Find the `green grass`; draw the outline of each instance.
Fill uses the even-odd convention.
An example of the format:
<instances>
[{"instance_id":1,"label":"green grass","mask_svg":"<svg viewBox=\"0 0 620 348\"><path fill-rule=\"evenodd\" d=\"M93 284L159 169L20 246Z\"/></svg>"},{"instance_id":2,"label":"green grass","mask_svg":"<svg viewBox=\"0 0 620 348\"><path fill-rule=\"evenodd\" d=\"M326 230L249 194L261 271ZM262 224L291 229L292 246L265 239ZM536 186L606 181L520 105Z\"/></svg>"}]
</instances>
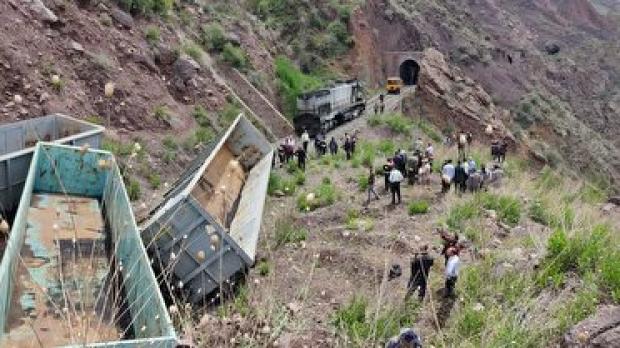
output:
<instances>
[{"instance_id":1,"label":"green grass","mask_svg":"<svg viewBox=\"0 0 620 348\"><path fill-rule=\"evenodd\" d=\"M262 260L257 264L257 268L260 276L264 277L269 275L271 271L269 262Z\"/></svg>"},{"instance_id":2,"label":"green grass","mask_svg":"<svg viewBox=\"0 0 620 348\"><path fill-rule=\"evenodd\" d=\"M141 195L141 188L140 183L136 180L132 178L127 178L125 183L126 185L126 190L130 201L136 201L140 199Z\"/></svg>"},{"instance_id":3,"label":"green grass","mask_svg":"<svg viewBox=\"0 0 620 348\"><path fill-rule=\"evenodd\" d=\"M210 51L217 52L221 52L227 42L222 26L217 23L211 23L213 24L206 25L202 27L201 36L202 44Z\"/></svg>"},{"instance_id":4,"label":"green grass","mask_svg":"<svg viewBox=\"0 0 620 348\"><path fill-rule=\"evenodd\" d=\"M479 208L475 204L469 203L462 203L456 205L450 210L448 214L447 223L448 227L454 230L459 230L463 231L466 227L464 223L473 218L479 216L480 212Z\"/></svg>"},{"instance_id":5,"label":"green grass","mask_svg":"<svg viewBox=\"0 0 620 348\"><path fill-rule=\"evenodd\" d=\"M521 216L522 205L516 197L486 193L480 196L482 205L483 208L496 211L501 221L513 226L519 223Z\"/></svg>"},{"instance_id":6,"label":"green grass","mask_svg":"<svg viewBox=\"0 0 620 348\"><path fill-rule=\"evenodd\" d=\"M169 121L171 117L171 115L170 111L166 105L158 105L160 106L156 106L153 112L154 117L158 120L161 121Z\"/></svg>"},{"instance_id":7,"label":"green grass","mask_svg":"<svg viewBox=\"0 0 620 348\"><path fill-rule=\"evenodd\" d=\"M215 139L215 135L212 129L211 128L203 127L199 127L195 132L194 134L195 138L198 143L208 144L209 143Z\"/></svg>"},{"instance_id":8,"label":"green grass","mask_svg":"<svg viewBox=\"0 0 620 348\"><path fill-rule=\"evenodd\" d=\"M218 119L219 123L223 126L227 126L231 124L237 117L241 112L241 111L237 105L230 102L226 104L222 110L218 112Z\"/></svg>"},{"instance_id":9,"label":"green grass","mask_svg":"<svg viewBox=\"0 0 620 348\"><path fill-rule=\"evenodd\" d=\"M161 183L161 179L159 174L155 173L149 173L147 179L152 189L157 189L160 187Z\"/></svg>"},{"instance_id":10,"label":"green grass","mask_svg":"<svg viewBox=\"0 0 620 348\"><path fill-rule=\"evenodd\" d=\"M274 233L275 248L277 248L289 244L296 244L306 240L308 236L308 231L304 228L296 224L293 216L289 214L285 214L275 222L275 235Z\"/></svg>"},{"instance_id":11,"label":"green grass","mask_svg":"<svg viewBox=\"0 0 620 348\"><path fill-rule=\"evenodd\" d=\"M360 174L357 179L357 183L359 188L359 190L363 192L367 190L369 186L368 178L368 174Z\"/></svg>"},{"instance_id":12,"label":"green grass","mask_svg":"<svg viewBox=\"0 0 620 348\"><path fill-rule=\"evenodd\" d=\"M337 191L335 187L328 178L324 178L322 182L312 191L308 193L303 193L297 197L297 206L299 210L304 211L312 211L316 209L321 207L325 207L333 204L336 200L338 196Z\"/></svg>"},{"instance_id":13,"label":"green grass","mask_svg":"<svg viewBox=\"0 0 620 348\"><path fill-rule=\"evenodd\" d=\"M249 63L248 62L247 54L240 48L235 46L230 43L226 43L222 51L221 56L223 61L232 66L236 68L241 69L247 67Z\"/></svg>"},{"instance_id":14,"label":"green grass","mask_svg":"<svg viewBox=\"0 0 620 348\"><path fill-rule=\"evenodd\" d=\"M105 138L103 142L102 149L111 152L115 155L121 157L125 157L130 155L134 151L134 147L132 143L123 143L109 138Z\"/></svg>"},{"instance_id":15,"label":"green grass","mask_svg":"<svg viewBox=\"0 0 620 348\"><path fill-rule=\"evenodd\" d=\"M297 98L300 94L320 87L323 83L320 78L302 73L294 64L294 63L287 58L281 56L276 58L275 63L275 70L277 79L278 92L283 103L284 112L287 117L292 118L296 113L296 102Z\"/></svg>"},{"instance_id":16,"label":"green grass","mask_svg":"<svg viewBox=\"0 0 620 348\"><path fill-rule=\"evenodd\" d=\"M203 52L199 45L195 44L194 42L188 41L189 42L185 42L182 46L182 51L193 59L197 62L200 63L201 61Z\"/></svg>"},{"instance_id":17,"label":"green grass","mask_svg":"<svg viewBox=\"0 0 620 348\"><path fill-rule=\"evenodd\" d=\"M296 192L297 185L294 179L288 179L284 178L275 172L271 172L268 183L268 195L275 195L278 191L282 193L287 196L291 196Z\"/></svg>"},{"instance_id":18,"label":"green grass","mask_svg":"<svg viewBox=\"0 0 620 348\"><path fill-rule=\"evenodd\" d=\"M340 336L345 336L350 340L353 346L376 346L368 343L373 341L376 343L383 342L395 335L397 335L401 328L407 327L411 327L415 321L418 310L418 304L414 302L410 302L393 307L383 308L376 317L370 307L369 301L364 296L354 296L349 302L338 309L332 317L331 322L336 329Z\"/></svg>"},{"instance_id":19,"label":"green grass","mask_svg":"<svg viewBox=\"0 0 620 348\"><path fill-rule=\"evenodd\" d=\"M441 135L435 129L431 124L425 121L419 121L417 124L418 128L428 137L433 141L437 143L441 143L442 139Z\"/></svg>"},{"instance_id":20,"label":"green grass","mask_svg":"<svg viewBox=\"0 0 620 348\"><path fill-rule=\"evenodd\" d=\"M198 124L199 125L203 127L211 127L212 125L208 113L205 108L200 105L196 105L192 113L192 115Z\"/></svg>"},{"instance_id":21,"label":"green grass","mask_svg":"<svg viewBox=\"0 0 620 348\"><path fill-rule=\"evenodd\" d=\"M145 37L147 41L150 45L154 45L158 43L160 40L160 30L158 27L152 26L148 26L145 31Z\"/></svg>"},{"instance_id":22,"label":"green grass","mask_svg":"<svg viewBox=\"0 0 620 348\"><path fill-rule=\"evenodd\" d=\"M411 120L405 116L401 114L391 114L384 117L384 121L386 126L393 132L397 134L401 134L406 135L410 134L413 127L413 124Z\"/></svg>"},{"instance_id":23,"label":"green grass","mask_svg":"<svg viewBox=\"0 0 620 348\"><path fill-rule=\"evenodd\" d=\"M152 13L154 14L158 14L162 16L166 16L173 6L175 0L116 0L122 7L131 12L146 14Z\"/></svg>"},{"instance_id":24,"label":"green grass","mask_svg":"<svg viewBox=\"0 0 620 348\"><path fill-rule=\"evenodd\" d=\"M369 116L367 120L367 124L371 127L376 127L380 126L383 122L383 121L380 115L376 114Z\"/></svg>"},{"instance_id":25,"label":"green grass","mask_svg":"<svg viewBox=\"0 0 620 348\"><path fill-rule=\"evenodd\" d=\"M171 151L174 151L178 149L178 145L176 142L175 138L169 135L165 136L162 142L163 146L167 149Z\"/></svg>"},{"instance_id":26,"label":"green grass","mask_svg":"<svg viewBox=\"0 0 620 348\"><path fill-rule=\"evenodd\" d=\"M429 210L429 204L427 201L423 200L416 200L409 203L407 208L408 210L409 215L413 215L426 214Z\"/></svg>"}]
</instances>

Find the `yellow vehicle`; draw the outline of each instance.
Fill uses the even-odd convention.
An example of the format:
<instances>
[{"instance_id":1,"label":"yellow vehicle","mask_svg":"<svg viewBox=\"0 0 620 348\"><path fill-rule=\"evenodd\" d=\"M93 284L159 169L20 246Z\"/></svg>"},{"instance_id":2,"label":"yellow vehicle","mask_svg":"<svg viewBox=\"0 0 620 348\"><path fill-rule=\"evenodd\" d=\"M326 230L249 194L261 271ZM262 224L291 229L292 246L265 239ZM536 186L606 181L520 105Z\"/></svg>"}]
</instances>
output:
<instances>
[{"instance_id":1,"label":"yellow vehicle","mask_svg":"<svg viewBox=\"0 0 620 348\"><path fill-rule=\"evenodd\" d=\"M387 79L386 89L388 94L400 94L403 83L402 79L398 77L391 77Z\"/></svg>"}]
</instances>

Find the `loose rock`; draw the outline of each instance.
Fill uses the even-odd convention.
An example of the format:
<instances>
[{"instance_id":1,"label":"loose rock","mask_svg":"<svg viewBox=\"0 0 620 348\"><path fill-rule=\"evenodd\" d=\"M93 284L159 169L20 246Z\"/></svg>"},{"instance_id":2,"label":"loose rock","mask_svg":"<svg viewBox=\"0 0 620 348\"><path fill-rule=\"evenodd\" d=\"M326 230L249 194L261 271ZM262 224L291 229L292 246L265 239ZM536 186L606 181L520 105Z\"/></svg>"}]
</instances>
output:
<instances>
[{"instance_id":1,"label":"loose rock","mask_svg":"<svg viewBox=\"0 0 620 348\"><path fill-rule=\"evenodd\" d=\"M128 29L132 28L134 24L134 21L131 15L119 9L116 8L111 10L111 17L122 26Z\"/></svg>"}]
</instances>

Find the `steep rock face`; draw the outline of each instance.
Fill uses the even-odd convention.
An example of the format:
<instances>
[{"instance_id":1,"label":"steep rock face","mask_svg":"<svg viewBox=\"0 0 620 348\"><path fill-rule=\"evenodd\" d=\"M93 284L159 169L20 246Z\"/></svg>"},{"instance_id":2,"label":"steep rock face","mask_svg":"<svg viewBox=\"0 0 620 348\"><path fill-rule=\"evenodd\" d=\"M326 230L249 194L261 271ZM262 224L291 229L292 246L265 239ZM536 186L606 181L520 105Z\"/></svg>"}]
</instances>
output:
<instances>
[{"instance_id":1,"label":"steep rock face","mask_svg":"<svg viewBox=\"0 0 620 348\"><path fill-rule=\"evenodd\" d=\"M564 337L564 347L569 348L592 347L616 347L620 346L620 306L603 306L592 316L574 326Z\"/></svg>"},{"instance_id":2,"label":"steep rock face","mask_svg":"<svg viewBox=\"0 0 620 348\"><path fill-rule=\"evenodd\" d=\"M480 137L497 138L504 138L514 145L516 143L512 134L507 130L502 121L508 114L507 110L497 107L493 102L489 94L478 84L470 78L466 77L458 68L450 67L441 53L435 49L430 48L425 50L420 65L420 72L418 85L416 93L416 101L422 106L423 114L433 118L434 123L445 129L450 128L463 129L473 133ZM488 135L485 131L490 124L493 128L493 133Z\"/></svg>"}]
</instances>

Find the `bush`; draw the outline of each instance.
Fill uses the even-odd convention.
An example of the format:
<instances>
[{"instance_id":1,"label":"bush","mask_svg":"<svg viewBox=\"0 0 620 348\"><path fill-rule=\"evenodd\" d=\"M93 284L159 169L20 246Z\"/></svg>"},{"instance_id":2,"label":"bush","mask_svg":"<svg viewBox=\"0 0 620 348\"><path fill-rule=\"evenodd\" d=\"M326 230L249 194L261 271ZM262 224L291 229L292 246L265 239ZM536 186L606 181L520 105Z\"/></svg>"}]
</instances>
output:
<instances>
[{"instance_id":1,"label":"bush","mask_svg":"<svg viewBox=\"0 0 620 348\"><path fill-rule=\"evenodd\" d=\"M203 53L200 47L196 44L190 41L183 44L182 49L182 51L193 59L197 62L200 63L202 56Z\"/></svg>"},{"instance_id":2,"label":"bush","mask_svg":"<svg viewBox=\"0 0 620 348\"><path fill-rule=\"evenodd\" d=\"M133 13L154 13L162 15L167 15L169 11L172 7L174 3L174 0L116 0L123 7Z\"/></svg>"},{"instance_id":3,"label":"bush","mask_svg":"<svg viewBox=\"0 0 620 348\"><path fill-rule=\"evenodd\" d=\"M150 184L152 189L157 189L160 187L161 183L161 179L159 174L155 173L150 173L147 178L149 183Z\"/></svg>"},{"instance_id":4,"label":"bush","mask_svg":"<svg viewBox=\"0 0 620 348\"><path fill-rule=\"evenodd\" d=\"M208 113L205 108L200 105L196 105L192 113L192 115L198 124L203 127L211 127L211 121L210 121Z\"/></svg>"},{"instance_id":5,"label":"bush","mask_svg":"<svg viewBox=\"0 0 620 348\"><path fill-rule=\"evenodd\" d=\"M124 157L129 155L133 152L134 148L133 144L130 143L126 144L116 141L112 139L106 138L103 142L102 149L106 151L112 152L116 156Z\"/></svg>"},{"instance_id":6,"label":"bush","mask_svg":"<svg viewBox=\"0 0 620 348\"><path fill-rule=\"evenodd\" d=\"M268 195L274 195L278 191L282 192L285 196L290 196L294 194L296 190L296 185L294 181L290 180L286 180L276 173L272 172L269 178L268 185Z\"/></svg>"},{"instance_id":7,"label":"bush","mask_svg":"<svg viewBox=\"0 0 620 348\"><path fill-rule=\"evenodd\" d=\"M427 201L421 200L416 200L418 201L413 201L409 203L408 207L408 211L409 215L411 215L426 214L429 210L429 204Z\"/></svg>"},{"instance_id":8,"label":"bush","mask_svg":"<svg viewBox=\"0 0 620 348\"><path fill-rule=\"evenodd\" d=\"M152 45L157 44L160 40L160 31L158 27L152 26L148 26L145 32L145 37L148 43Z\"/></svg>"},{"instance_id":9,"label":"bush","mask_svg":"<svg viewBox=\"0 0 620 348\"><path fill-rule=\"evenodd\" d=\"M209 51L220 52L223 50L227 40L226 39L223 28L218 23L213 23L202 27L201 37L202 43Z\"/></svg>"},{"instance_id":10,"label":"bush","mask_svg":"<svg viewBox=\"0 0 620 348\"><path fill-rule=\"evenodd\" d=\"M288 244L294 244L299 243L307 239L308 231L294 223L294 218L290 215L285 215L277 220L276 219L275 228L275 248Z\"/></svg>"},{"instance_id":11,"label":"bush","mask_svg":"<svg viewBox=\"0 0 620 348\"><path fill-rule=\"evenodd\" d=\"M296 113L296 101L298 96L302 93L319 87L323 83L320 79L314 76L304 74L287 58L281 56L276 58L275 65L276 76L278 79L278 91L283 103L284 113L291 119Z\"/></svg>"},{"instance_id":12,"label":"bush","mask_svg":"<svg viewBox=\"0 0 620 348\"><path fill-rule=\"evenodd\" d=\"M302 211L312 211L320 207L328 206L334 203L337 197L337 192L335 186L328 180L324 180L329 178L324 178L322 183L310 193L307 194L303 193L299 196L298 195L297 204L298 208Z\"/></svg>"},{"instance_id":13,"label":"bush","mask_svg":"<svg viewBox=\"0 0 620 348\"><path fill-rule=\"evenodd\" d=\"M166 105L158 105L154 110L154 116L157 120L162 121L169 121L170 119L170 112Z\"/></svg>"},{"instance_id":14,"label":"bush","mask_svg":"<svg viewBox=\"0 0 620 348\"><path fill-rule=\"evenodd\" d=\"M248 60L245 52L240 48L235 46L230 43L226 43L222 52L222 57L223 61L227 63L236 68L240 69L246 67L248 63Z\"/></svg>"},{"instance_id":15,"label":"bush","mask_svg":"<svg viewBox=\"0 0 620 348\"><path fill-rule=\"evenodd\" d=\"M171 151L174 151L178 149L178 145L173 137L168 135L169 136L164 137L162 143L165 148Z\"/></svg>"},{"instance_id":16,"label":"bush","mask_svg":"<svg viewBox=\"0 0 620 348\"><path fill-rule=\"evenodd\" d=\"M258 263L257 267L259 274L259 275L264 277L269 275L270 273L270 266L268 262L263 260Z\"/></svg>"},{"instance_id":17,"label":"bush","mask_svg":"<svg viewBox=\"0 0 620 348\"><path fill-rule=\"evenodd\" d=\"M388 139L384 139L379 142L378 146L378 150L383 154L389 156L393 156L395 152L396 148L395 144L392 140Z\"/></svg>"},{"instance_id":18,"label":"bush","mask_svg":"<svg viewBox=\"0 0 620 348\"><path fill-rule=\"evenodd\" d=\"M534 200L530 206L529 211L529 217L534 221L541 224L548 226L557 226L557 219L549 212L546 204L540 200Z\"/></svg>"},{"instance_id":19,"label":"bush","mask_svg":"<svg viewBox=\"0 0 620 348\"><path fill-rule=\"evenodd\" d=\"M141 190L140 183L136 180L132 178L128 178L130 179L126 179L126 188L128 196L130 200L131 201L135 201L140 199L141 194Z\"/></svg>"},{"instance_id":20,"label":"bush","mask_svg":"<svg viewBox=\"0 0 620 348\"><path fill-rule=\"evenodd\" d=\"M306 179L304 171L298 170L294 173L294 179L295 183L299 186L303 186L305 183Z\"/></svg>"},{"instance_id":21,"label":"bush","mask_svg":"<svg viewBox=\"0 0 620 348\"><path fill-rule=\"evenodd\" d=\"M398 114L391 114L384 118L385 123L392 132L399 134L409 134L413 126L412 122L407 118L402 115Z\"/></svg>"},{"instance_id":22,"label":"bush","mask_svg":"<svg viewBox=\"0 0 620 348\"><path fill-rule=\"evenodd\" d=\"M453 207L450 211L448 216L447 223L448 227L454 230L463 230L465 227L464 222L479 215L479 208L471 202L469 203L465 203L459 204Z\"/></svg>"},{"instance_id":23,"label":"bush","mask_svg":"<svg viewBox=\"0 0 620 348\"><path fill-rule=\"evenodd\" d=\"M214 132L209 128L203 127L199 127L195 132L195 137L196 141L203 144L207 144L214 140L215 136Z\"/></svg>"},{"instance_id":24,"label":"bush","mask_svg":"<svg viewBox=\"0 0 620 348\"><path fill-rule=\"evenodd\" d=\"M519 223L521 215L521 202L516 198L509 196L490 194L483 194L481 197L482 205L485 209L494 210L498 213L500 220L510 225L515 225Z\"/></svg>"},{"instance_id":25,"label":"bush","mask_svg":"<svg viewBox=\"0 0 620 348\"><path fill-rule=\"evenodd\" d=\"M230 103L227 103L224 107L218 114L218 119L221 125L229 126L237 117L240 113L241 112L239 108L234 104Z\"/></svg>"}]
</instances>

